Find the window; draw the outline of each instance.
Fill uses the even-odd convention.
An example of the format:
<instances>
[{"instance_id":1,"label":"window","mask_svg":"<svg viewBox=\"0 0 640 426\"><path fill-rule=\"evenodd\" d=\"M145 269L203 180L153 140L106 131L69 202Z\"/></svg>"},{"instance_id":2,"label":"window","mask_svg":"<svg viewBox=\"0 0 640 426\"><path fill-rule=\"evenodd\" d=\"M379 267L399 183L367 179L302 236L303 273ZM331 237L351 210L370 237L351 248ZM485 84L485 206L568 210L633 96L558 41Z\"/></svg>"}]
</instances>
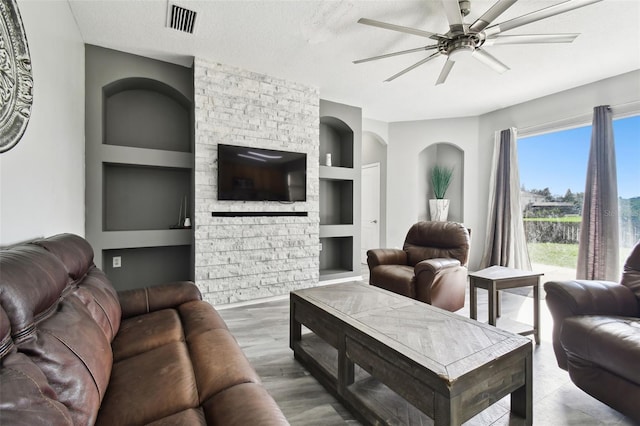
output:
<instances>
[{"instance_id":1,"label":"window","mask_svg":"<svg viewBox=\"0 0 640 426\"><path fill-rule=\"evenodd\" d=\"M580 222L591 136L591 125L560 131L519 139L518 146L521 192L521 204L529 251L534 270L558 275L558 279L574 279L577 260ZM620 245L620 262L626 260L631 248L640 238L640 154L640 115L613 120L616 155L619 205Z\"/></svg>"}]
</instances>

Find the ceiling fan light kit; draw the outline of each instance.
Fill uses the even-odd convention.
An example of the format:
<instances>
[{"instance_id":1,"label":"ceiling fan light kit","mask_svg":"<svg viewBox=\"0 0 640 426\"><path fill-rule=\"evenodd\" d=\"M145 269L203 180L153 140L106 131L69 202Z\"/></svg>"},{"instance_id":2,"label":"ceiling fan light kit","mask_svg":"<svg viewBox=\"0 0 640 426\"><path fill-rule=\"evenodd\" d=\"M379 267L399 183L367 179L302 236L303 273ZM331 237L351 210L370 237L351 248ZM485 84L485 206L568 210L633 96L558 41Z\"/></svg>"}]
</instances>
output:
<instances>
[{"instance_id":1,"label":"ceiling fan light kit","mask_svg":"<svg viewBox=\"0 0 640 426\"><path fill-rule=\"evenodd\" d=\"M470 13L471 0L441 0L449 25L449 31L445 34L439 34L419 29L392 24L361 17L358 23L403 33L415 35L435 40L437 44L380 55L354 61L357 64L427 50L438 49L436 52L408 67L385 80L387 83L439 56L446 56L447 60L435 84L443 84L456 62L471 57L488 66L498 73L503 73L511 68L485 50L484 46L505 45L572 43L579 34L543 34L501 35L506 31L601 1L603 0L570 0L496 24L490 24L518 0L499 0L475 21L470 24L464 23L463 18Z\"/></svg>"}]
</instances>

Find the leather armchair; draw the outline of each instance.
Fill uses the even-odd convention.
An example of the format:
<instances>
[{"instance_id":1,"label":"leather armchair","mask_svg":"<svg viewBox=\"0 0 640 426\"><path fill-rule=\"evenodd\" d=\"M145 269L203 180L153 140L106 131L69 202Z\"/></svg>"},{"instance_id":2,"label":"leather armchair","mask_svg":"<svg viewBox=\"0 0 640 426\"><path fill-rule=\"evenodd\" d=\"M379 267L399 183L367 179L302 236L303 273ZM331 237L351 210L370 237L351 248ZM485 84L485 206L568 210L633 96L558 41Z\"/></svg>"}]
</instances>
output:
<instances>
[{"instance_id":1,"label":"leather armchair","mask_svg":"<svg viewBox=\"0 0 640 426\"><path fill-rule=\"evenodd\" d=\"M413 225L408 232L402 249L372 249L367 252L367 260L370 272L370 284L413 298L443 309L454 311L461 309L464 305L467 276L467 266L470 242L469 231L461 224L453 222L437 222L423 221Z\"/></svg>"},{"instance_id":2,"label":"leather armchair","mask_svg":"<svg viewBox=\"0 0 640 426\"><path fill-rule=\"evenodd\" d=\"M605 281L578 280L557 282L553 281L545 283L546 301L553 318L553 345L558 365L569 372L571 379L580 389L640 423L640 353L640 240L635 246L626 262L620 283Z\"/></svg>"}]
</instances>

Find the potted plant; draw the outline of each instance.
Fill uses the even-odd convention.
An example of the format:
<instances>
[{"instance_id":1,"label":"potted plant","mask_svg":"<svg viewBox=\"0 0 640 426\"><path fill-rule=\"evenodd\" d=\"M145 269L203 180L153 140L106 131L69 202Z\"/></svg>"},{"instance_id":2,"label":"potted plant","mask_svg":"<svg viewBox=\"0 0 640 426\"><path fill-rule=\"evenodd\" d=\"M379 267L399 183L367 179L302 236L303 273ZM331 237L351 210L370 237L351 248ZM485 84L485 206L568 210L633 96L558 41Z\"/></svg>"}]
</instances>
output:
<instances>
[{"instance_id":1,"label":"potted plant","mask_svg":"<svg viewBox=\"0 0 640 426\"><path fill-rule=\"evenodd\" d=\"M451 181L454 169L453 167L448 167L436 165L431 171L431 182L435 198L429 200L430 216L432 221L447 221L449 205L450 200L444 198Z\"/></svg>"}]
</instances>

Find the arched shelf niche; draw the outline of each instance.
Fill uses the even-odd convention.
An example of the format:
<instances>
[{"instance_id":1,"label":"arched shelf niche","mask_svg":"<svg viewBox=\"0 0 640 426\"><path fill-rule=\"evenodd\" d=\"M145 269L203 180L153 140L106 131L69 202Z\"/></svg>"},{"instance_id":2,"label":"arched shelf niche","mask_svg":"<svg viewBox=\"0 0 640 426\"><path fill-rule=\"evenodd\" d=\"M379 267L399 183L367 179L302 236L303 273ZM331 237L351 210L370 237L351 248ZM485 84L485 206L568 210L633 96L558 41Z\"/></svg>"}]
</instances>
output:
<instances>
[{"instance_id":1,"label":"arched shelf niche","mask_svg":"<svg viewBox=\"0 0 640 426\"><path fill-rule=\"evenodd\" d=\"M324 166L326 165L327 154L331 154L332 160L331 162L333 167L338 167L353 168L354 160L354 132L345 122L335 117L328 116L320 117L320 148L319 152L320 164Z\"/></svg>"},{"instance_id":2,"label":"arched shelf niche","mask_svg":"<svg viewBox=\"0 0 640 426\"><path fill-rule=\"evenodd\" d=\"M428 200L434 198L434 194L431 182L430 176L432 168L436 165L450 167L454 167L452 180L444 198L451 200L450 201L448 220L462 223L464 220L464 151L456 145L446 142L441 142L430 145L420 152L418 159L418 174L419 178L417 199L421 200L418 207L418 220L431 220L428 205Z\"/></svg>"},{"instance_id":3,"label":"arched shelf niche","mask_svg":"<svg viewBox=\"0 0 640 426\"><path fill-rule=\"evenodd\" d=\"M149 149L155 149L169 151L192 152L191 123L191 102L182 93L165 83L152 79L135 77L118 80L103 87L103 140L104 144Z\"/></svg>"}]
</instances>

